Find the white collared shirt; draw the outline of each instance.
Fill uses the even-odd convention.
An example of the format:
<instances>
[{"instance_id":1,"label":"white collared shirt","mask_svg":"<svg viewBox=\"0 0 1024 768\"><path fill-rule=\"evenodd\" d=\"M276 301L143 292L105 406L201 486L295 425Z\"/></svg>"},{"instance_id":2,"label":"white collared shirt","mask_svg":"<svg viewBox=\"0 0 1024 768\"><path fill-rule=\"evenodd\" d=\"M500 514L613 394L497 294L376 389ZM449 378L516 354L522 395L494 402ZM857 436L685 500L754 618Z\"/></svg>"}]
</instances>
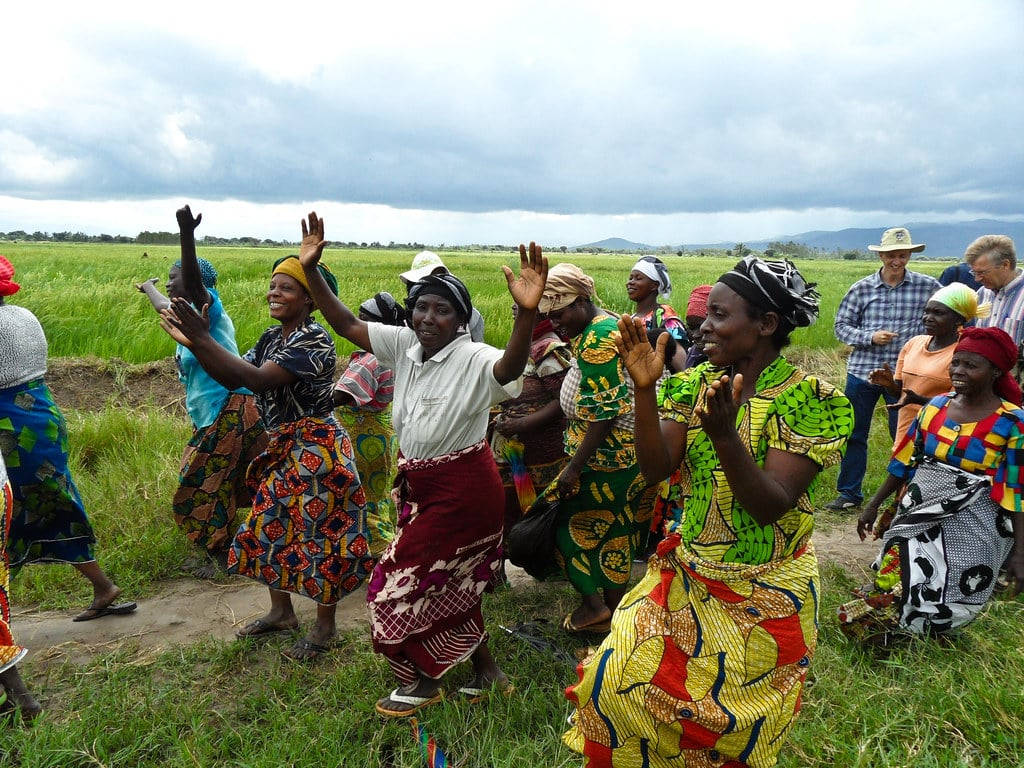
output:
<instances>
[{"instance_id":1,"label":"white collared shirt","mask_svg":"<svg viewBox=\"0 0 1024 768\"><path fill-rule=\"evenodd\" d=\"M482 343L473 342L467 334L460 335L424 362L422 347L411 329L371 322L367 324L371 350L380 363L394 370L394 396L392 410L392 421L403 456L410 459L421 459L444 455L474 445L485 438L490 407L518 394L522 388L522 377L502 386L493 375L494 364L503 356L503 351Z\"/></svg>"}]
</instances>

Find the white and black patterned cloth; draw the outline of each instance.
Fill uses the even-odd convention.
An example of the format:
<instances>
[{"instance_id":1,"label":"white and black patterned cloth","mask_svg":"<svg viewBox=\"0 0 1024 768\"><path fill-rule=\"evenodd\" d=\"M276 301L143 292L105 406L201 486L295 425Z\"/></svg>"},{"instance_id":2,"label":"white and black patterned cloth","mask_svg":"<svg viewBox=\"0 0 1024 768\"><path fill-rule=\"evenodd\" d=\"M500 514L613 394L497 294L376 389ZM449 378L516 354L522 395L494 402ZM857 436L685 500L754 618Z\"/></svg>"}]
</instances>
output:
<instances>
[{"instance_id":1,"label":"white and black patterned cloth","mask_svg":"<svg viewBox=\"0 0 1024 768\"><path fill-rule=\"evenodd\" d=\"M336 350L332 339L325 329L309 317L287 339L283 339L281 326L272 327L265 331L254 347L245 354L244 358L258 367L269 360L295 375L296 380L293 384L255 394L257 404L265 427L269 430L304 417L326 418L333 413L332 394L336 361Z\"/></svg>"},{"instance_id":2,"label":"white and black patterned cloth","mask_svg":"<svg viewBox=\"0 0 1024 768\"><path fill-rule=\"evenodd\" d=\"M976 617L991 597L999 568L1009 553L1013 540L1012 523L1008 512L991 499L988 478L932 460L924 460L917 468L902 499L900 512L884 536L883 553L895 545L899 553L902 587L901 603L897 607L900 624L916 634L934 634L961 627Z\"/></svg>"},{"instance_id":3,"label":"white and black patterned cloth","mask_svg":"<svg viewBox=\"0 0 1024 768\"><path fill-rule=\"evenodd\" d=\"M722 275L719 279L754 305L766 311L775 312L786 323L792 327L806 327L814 323L818 316L820 296L814 283L807 283L793 262L787 259L767 261L754 256L746 256L731 271Z\"/></svg>"}]
</instances>

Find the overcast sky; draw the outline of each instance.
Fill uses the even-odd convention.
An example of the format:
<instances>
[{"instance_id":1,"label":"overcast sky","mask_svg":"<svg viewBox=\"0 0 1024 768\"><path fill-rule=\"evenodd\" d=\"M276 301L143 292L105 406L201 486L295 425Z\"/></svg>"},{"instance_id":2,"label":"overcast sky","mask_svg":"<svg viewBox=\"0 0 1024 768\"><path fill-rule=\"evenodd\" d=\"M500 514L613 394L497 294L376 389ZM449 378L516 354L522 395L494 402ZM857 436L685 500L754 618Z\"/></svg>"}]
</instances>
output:
<instances>
[{"instance_id":1,"label":"overcast sky","mask_svg":"<svg viewBox=\"0 0 1024 768\"><path fill-rule=\"evenodd\" d=\"M752 239L810 230L989 217L1021 219L1024 212L1024 55L1024 2L812 3L477 2L468 3L282 3L265 12L257 4L173 3L17 4L4 9L5 34L0 56L0 229L124 233L175 228L174 209L187 200L205 214L201 234L296 239L300 217L312 206L325 218L331 240L510 243L528 239L570 245L616 236L653 244Z\"/></svg>"}]
</instances>

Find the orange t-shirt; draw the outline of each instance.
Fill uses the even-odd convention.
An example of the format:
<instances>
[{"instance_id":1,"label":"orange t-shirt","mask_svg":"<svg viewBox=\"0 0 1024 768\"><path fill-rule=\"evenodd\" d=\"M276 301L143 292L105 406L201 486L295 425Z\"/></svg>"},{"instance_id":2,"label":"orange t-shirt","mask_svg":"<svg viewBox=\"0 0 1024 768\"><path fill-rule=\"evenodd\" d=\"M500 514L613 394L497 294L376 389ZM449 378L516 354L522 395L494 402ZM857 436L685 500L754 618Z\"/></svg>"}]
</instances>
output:
<instances>
[{"instance_id":1,"label":"orange t-shirt","mask_svg":"<svg viewBox=\"0 0 1024 768\"><path fill-rule=\"evenodd\" d=\"M919 335L910 339L901 349L894 374L894 380L901 380L904 389L909 389L928 399L950 391L952 387L949 371L949 367L956 344L951 344L937 351L928 351L928 345L933 337L929 335ZM900 409L899 413L895 446L908 431L911 423L920 410L920 406L911 405Z\"/></svg>"}]
</instances>

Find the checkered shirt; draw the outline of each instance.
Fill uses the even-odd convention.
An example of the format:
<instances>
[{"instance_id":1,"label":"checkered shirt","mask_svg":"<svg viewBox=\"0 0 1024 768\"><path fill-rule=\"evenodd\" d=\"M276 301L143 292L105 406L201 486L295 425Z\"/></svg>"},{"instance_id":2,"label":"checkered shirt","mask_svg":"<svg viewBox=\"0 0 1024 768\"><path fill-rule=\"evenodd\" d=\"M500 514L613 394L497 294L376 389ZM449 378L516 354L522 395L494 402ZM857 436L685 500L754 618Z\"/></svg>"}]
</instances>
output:
<instances>
[{"instance_id":1,"label":"checkered shirt","mask_svg":"<svg viewBox=\"0 0 1024 768\"><path fill-rule=\"evenodd\" d=\"M883 282L879 270L855 283L840 303L835 320L835 335L840 341L853 347L847 366L847 373L866 381L870 372L887 364L894 369L901 349L912 337L923 334L922 317L924 306L941 284L933 277L907 270L902 282L892 287ZM879 346L871 343L871 335L880 330L891 330L899 335L888 345Z\"/></svg>"}]
</instances>

